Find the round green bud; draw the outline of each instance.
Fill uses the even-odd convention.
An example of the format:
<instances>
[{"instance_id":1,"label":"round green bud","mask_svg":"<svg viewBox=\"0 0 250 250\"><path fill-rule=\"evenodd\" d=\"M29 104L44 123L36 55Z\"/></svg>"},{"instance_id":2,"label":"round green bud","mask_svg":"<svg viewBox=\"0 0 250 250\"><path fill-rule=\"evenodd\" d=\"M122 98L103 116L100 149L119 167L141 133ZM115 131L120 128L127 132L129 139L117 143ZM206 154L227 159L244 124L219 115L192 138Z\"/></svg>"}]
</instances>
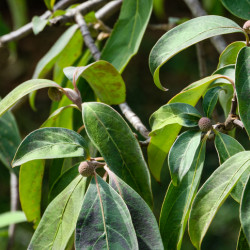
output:
<instances>
[{"instance_id":1,"label":"round green bud","mask_svg":"<svg viewBox=\"0 0 250 250\"><path fill-rule=\"evenodd\" d=\"M90 161L83 161L85 162L81 162L78 168L78 172L83 176L85 177L89 177L89 176L93 175L96 168L96 165Z\"/></svg>"}]
</instances>

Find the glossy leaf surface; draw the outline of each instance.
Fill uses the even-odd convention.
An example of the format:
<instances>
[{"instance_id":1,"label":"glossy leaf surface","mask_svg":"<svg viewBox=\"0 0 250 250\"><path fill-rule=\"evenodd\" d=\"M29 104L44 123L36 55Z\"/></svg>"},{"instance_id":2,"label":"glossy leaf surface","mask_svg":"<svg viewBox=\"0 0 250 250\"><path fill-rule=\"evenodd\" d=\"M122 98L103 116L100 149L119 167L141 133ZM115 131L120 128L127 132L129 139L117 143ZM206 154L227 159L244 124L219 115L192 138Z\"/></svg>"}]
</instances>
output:
<instances>
[{"instance_id":1,"label":"glossy leaf surface","mask_svg":"<svg viewBox=\"0 0 250 250\"><path fill-rule=\"evenodd\" d=\"M75 228L78 216L80 212L83 201L86 183L86 178L79 176L71 182L64 191L57 196L48 206L32 238L28 248L30 250L34 249L38 250L43 249L65 249L66 246Z\"/></svg>"},{"instance_id":2,"label":"glossy leaf surface","mask_svg":"<svg viewBox=\"0 0 250 250\"><path fill-rule=\"evenodd\" d=\"M160 83L159 73L161 66L178 53L194 44L203 40L214 36L219 35L238 32L244 33L242 29L234 22L224 17L211 15L209 16L203 16L195 18L184 23L172 29L162 36L155 45L151 51L149 61L150 70L153 76L156 86L162 90L166 90Z\"/></svg>"},{"instance_id":3,"label":"glossy leaf surface","mask_svg":"<svg viewBox=\"0 0 250 250\"><path fill-rule=\"evenodd\" d=\"M228 11L229 11L234 15L243 19L248 20L250 19L250 15L249 11L250 7L250 3L249 0L233 0L235 1L227 0L221 0L222 3Z\"/></svg>"},{"instance_id":4,"label":"glossy leaf surface","mask_svg":"<svg viewBox=\"0 0 250 250\"><path fill-rule=\"evenodd\" d=\"M112 188L114 188L124 201L127 206L131 216L133 225L136 233L139 249L149 250L153 250L155 249L159 250L164 249L163 246L158 226L157 222L152 212L148 206L145 202L140 196L140 195L113 173L110 170L109 175L109 182Z\"/></svg>"},{"instance_id":5,"label":"glossy leaf surface","mask_svg":"<svg viewBox=\"0 0 250 250\"><path fill-rule=\"evenodd\" d=\"M227 65L231 64L235 64L236 62L237 57L240 50L242 48L246 46L246 43L241 41L236 41L238 42L234 42L228 45L225 49L221 54L219 60L219 62L217 68L221 68Z\"/></svg>"},{"instance_id":6,"label":"glossy leaf surface","mask_svg":"<svg viewBox=\"0 0 250 250\"><path fill-rule=\"evenodd\" d=\"M75 75L75 81L81 76L86 79L97 96L102 102L109 104L119 104L124 102L126 94L125 93L125 84L122 77L116 69L109 63L101 60L88 65L84 67L68 67L64 69L65 75L72 81L74 73Z\"/></svg>"},{"instance_id":7,"label":"glossy leaf surface","mask_svg":"<svg viewBox=\"0 0 250 250\"><path fill-rule=\"evenodd\" d=\"M10 212L7 212L0 214L0 228L8 226L12 224L16 224L18 223L25 222L27 220L24 213L21 211L14 211Z\"/></svg>"},{"instance_id":8,"label":"glossy leaf surface","mask_svg":"<svg viewBox=\"0 0 250 250\"><path fill-rule=\"evenodd\" d=\"M124 0L122 6L119 18L102 52L101 59L105 60L113 64L114 67L121 73L133 55L137 53L139 47L146 28L151 15L153 2L152 0Z\"/></svg>"},{"instance_id":9,"label":"glossy leaf surface","mask_svg":"<svg viewBox=\"0 0 250 250\"><path fill-rule=\"evenodd\" d=\"M241 201L240 208L240 218L241 226L247 241L250 247L250 179L248 176L248 179L244 189Z\"/></svg>"},{"instance_id":10,"label":"glossy leaf surface","mask_svg":"<svg viewBox=\"0 0 250 250\"><path fill-rule=\"evenodd\" d=\"M151 135L151 139L150 143L148 147L148 161L150 170L156 180L160 182L160 175L163 164L171 147L175 140L181 128L180 124L172 124L168 125L162 129L155 132ZM186 103L195 106L200 98L205 92L209 85L215 80L221 76L219 75L212 75L214 76L207 77L191 84L185 88L179 93L171 99L168 103L175 103L177 102L182 103Z\"/></svg>"},{"instance_id":11,"label":"glossy leaf surface","mask_svg":"<svg viewBox=\"0 0 250 250\"><path fill-rule=\"evenodd\" d=\"M44 171L44 166L45 164L43 160L35 160L21 165L19 179L19 193L21 206L26 216L28 221L34 223L34 228L36 228L40 220L41 216L41 204L42 190L42 186Z\"/></svg>"},{"instance_id":12,"label":"glossy leaf surface","mask_svg":"<svg viewBox=\"0 0 250 250\"><path fill-rule=\"evenodd\" d=\"M196 151L195 156L190 169L181 182L178 186L174 186L172 181L169 186L161 209L160 222L160 230L162 237L165 249L180 249L190 211L192 202L197 191L204 163L205 157L205 145L206 143L204 139L200 144Z\"/></svg>"},{"instance_id":13,"label":"glossy leaf surface","mask_svg":"<svg viewBox=\"0 0 250 250\"><path fill-rule=\"evenodd\" d=\"M144 159L139 144L131 130L121 116L113 109L106 104L90 102L82 104L83 110L83 119L86 131L89 137L104 159L107 164L114 173L123 180L140 194L151 207L152 204L152 197L150 185L150 177L145 160Z\"/></svg>"},{"instance_id":14,"label":"glossy leaf surface","mask_svg":"<svg viewBox=\"0 0 250 250\"><path fill-rule=\"evenodd\" d=\"M194 127L198 125L198 122L201 117L201 114L192 106L188 104L182 103L170 103L172 104L167 104L163 106L155 112L154 112L150 118L150 124L152 128L152 130L151 134L152 134L156 131L161 129L170 124L174 124L176 123L183 126L190 127Z\"/></svg>"},{"instance_id":15,"label":"glossy leaf surface","mask_svg":"<svg viewBox=\"0 0 250 250\"><path fill-rule=\"evenodd\" d=\"M168 165L170 169L170 172L173 185L178 185L182 180L191 167L197 149L200 143L201 135L201 131L196 131L188 130L180 135L175 142L172 147L169 153L168 160Z\"/></svg>"},{"instance_id":16,"label":"glossy leaf surface","mask_svg":"<svg viewBox=\"0 0 250 250\"><path fill-rule=\"evenodd\" d=\"M203 109L206 117L207 117L211 118L213 111L217 103L219 97L219 93L221 89L221 87L216 87L209 89L206 93L203 100Z\"/></svg>"},{"instance_id":17,"label":"glossy leaf surface","mask_svg":"<svg viewBox=\"0 0 250 250\"><path fill-rule=\"evenodd\" d=\"M199 191L195 198L192 208L189 220L189 232L190 238L193 244L196 248L200 248L203 239L207 231L209 226L218 210L228 196L235 185L241 176L246 170L250 168L250 151L245 151L236 154L227 160L219 167L218 167L208 179Z\"/></svg>"},{"instance_id":18,"label":"glossy leaf surface","mask_svg":"<svg viewBox=\"0 0 250 250\"><path fill-rule=\"evenodd\" d=\"M249 103L250 95L250 70L249 72L250 64L250 47L245 47L241 49L237 58L236 67L236 76L235 83L237 95L239 110L240 117L248 134L249 138L250 136L250 116L249 118L250 110L250 101Z\"/></svg>"},{"instance_id":19,"label":"glossy leaf surface","mask_svg":"<svg viewBox=\"0 0 250 250\"><path fill-rule=\"evenodd\" d=\"M23 163L37 159L65 158L70 157L78 157L82 156L84 159L88 157L88 147L86 141L77 133L71 130L66 129L62 128L41 128L30 133L22 142L17 150L15 157L12 163L13 167L23 164Z\"/></svg>"},{"instance_id":20,"label":"glossy leaf surface","mask_svg":"<svg viewBox=\"0 0 250 250\"><path fill-rule=\"evenodd\" d=\"M75 243L76 249L134 249L138 249L138 244L135 232L127 206L119 195L107 183L103 181L101 177L97 176L98 184L98 189L94 178L93 177L85 196L76 227L76 239Z\"/></svg>"},{"instance_id":21,"label":"glossy leaf surface","mask_svg":"<svg viewBox=\"0 0 250 250\"><path fill-rule=\"evenodd\" d=\"M43 89L41 88L55 87L59 87L59 85L52 81L44 79L32 79L34 80L30 80L23 83L18 86L13 90L4 98L0 101L0 116L2 115L9 109L19 100L26 95L36 90Z\"/></svg>"}]
</instances>

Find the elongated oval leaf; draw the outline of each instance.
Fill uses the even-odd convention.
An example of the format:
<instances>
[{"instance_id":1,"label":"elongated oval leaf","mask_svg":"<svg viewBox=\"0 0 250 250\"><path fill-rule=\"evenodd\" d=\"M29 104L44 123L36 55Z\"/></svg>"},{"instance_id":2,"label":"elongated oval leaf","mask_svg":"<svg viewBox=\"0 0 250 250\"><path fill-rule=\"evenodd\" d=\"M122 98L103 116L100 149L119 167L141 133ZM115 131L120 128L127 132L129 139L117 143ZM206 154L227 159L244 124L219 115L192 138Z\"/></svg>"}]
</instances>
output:
<instances>
[{"instance_id":1,"label":"elongated oval leaf","mask_svg":"<svg viewBox=\"0 0 250 250\"><path fill-rule=\"evenodd\" d=\"M198 122L201 117L201 115L197 110L197 109L192 106L188 104L182 103L171 103L165 105L160 108L155 112L154 112L150 118L150 124L152 128L152 130L151 134L152 134L156 131L161 129L170 124L174 124L177 123L180 125L188 127L193 127L198 126Z\"/></svg>"},{"instance_id":2,"label":"elongated oval leaf","mask_svg":"<svg viewBox=\"0 0 250 250\"><path fill-rule=\"evenodd\" d=\"M76 231L76 250L83 249L105 249L138 249L138 244L135 232L128 209L126 205L119 195L105 182L97 175L98 184L96 183L94 178L93 178L85 195L80 214L77 222Z\"/></svg>"},{"instance_id":3,"label":"elongated oval leaf","mask_svg":"<svg viewBox=\"0 0 250 250\"><path fill-rule=\"evenodd\" d=\"M215 87L208 90L205 95L203 101L203 108L204 112L207 117L211 118L213 111L217 103L219 96L219 92L221 91L221 87L219 86L217 87Z\"/></svg>"},{"instance_id":4,"label":"elongated oval leaf","mask_svg":"<svg viewBox=\"0 0 250 250\"><path fill-rule=\"evenodd\" d=\"M42 184L45 164L43 160L35 160L21 165L19 179L19 193L21 206L26 216L28 221L34 223L34 228L36 228L40 220L41 216L41 210Z\"/></svg>"},{"instance_id":5,"label":"elongated oval leaf","mask_svg":"<svg viewBox=\"0 0 250 250\"><path fill-rule=\"evenodd\" d=\"M201 188L196 196L192 207L190 216L189 221L189 232L190 238L193 244L196 248L200 248L202 240L207 232L208 228L220 206L221 206L230 193L233 188L243 173L250 168L250 151L245 151L236 154L224 162L220 167L216 169L213 173Z\"/></svg>"},{"instance_id":6,"label":"elongated oval leaf","mask_svg":"<svg viewBox=\"0 0 250 250\"><path fill-rule=\"evenodd\" d=\"M63 70L65 74L71 81L75 72L75 81L81 76L86 79L97 96L102 102L109 104L119 104L125 102L125 84L122 77L112 64L102 60L90 64L84 67L68 67Z\"/></svg>"},{"instance_id":7,"label":"elongated oval leaf","mask_svg":"<svg viewBox=\"0 0 250 250\"><path fill-rule=\"evenodd\" d=\"M157 87L163 90L166 90L160 83L159 75L160 67L176 54L185 49L196 43L208 38L218 35L233 33L238 32L244 33L244 31L234 22L224 17L210 15L212 16L204 16L195 18L184 23L172 29L160 38L156 44L151 51L149 58L149 64L150 70L154 78L154 81Z\"/></svg>"},{"instance_id":8,"label":"elongated oval leaf","mask_svg":"<svg viewBox=\"0 0 250 250\"><path fill-rule=\"evenodd\" d=\"M153 2L152 0L124 0L118 20L102 52L101 59L105 60L113 64L116 69L121 73L133 55L137 53L139 47L146 28L151 15Z\"/></svg>"},{"instance_id":9,"label":"elongated oval leaf","mask_svg":"<svg viewBox=\"0 0 250 250\"><path fill-rule=\"evenodd\" d=\"M179 124L171 124L166 126L162 129L152 134L151 135L151 139L148 148L148 162L150 170L152 174L157 181L160 181L160 175L163 164L168 153L177 136L180 131L181 127ZM216 79L220 77L220 75L212 75L214 76L207 77L191 84L185 88L179 93L171 99L168 103L175 103L177 102L182 103L186 103L195 106L200 98L205 92L209 85Z\"/></svg>"},{"instance_id":10,"label":"elongated oval leaf","mask_svg":"<svg viewBox=\"0 0 250 250\"><path fill-rule=\"evenodd\" d=\"M21 211L13 211L11 212L7 212L0 214L0 228L8 226L12 224L15 224L27 221L27 220L24 213Z\"/></svg>"},{"instance_id":11,"label":"elongated oval leaf","mask_svg":"<svg viewBox=\"0 0 250 250\"><path fill-rule=\"evenodd\" d=\"M180 249L182 241L190 211L192 202L195 196L200 180L205 158L205 152L206 138L200 144L196 151L195 156L193 159L192 165L189 171L178 186L174 186L172 181L169 186L161 209L160 222L160 230L162 237L165 250L166 249Z\"/></svg>"},{"instance_id":12,"label":"elongated oval leaf","mask_svg":"<svg viewBox=\"0 0 250 250\"><path fill-rule=\"evenodd\" d=\"M249 11L250 7L250 3L249 0L233 0L235 1L227 0L221 0L222 3L225 7L228 10L234 15L243 19L248 20L250 19L250 15Z\"/></svg>"},{"instance_id":13,"label":"elongated oval leaf","mask_svg":"<svg viewBox=\"0 0 250 250\"><path fill-rule=\"evenodd\" d=\"M13 167L17 166L29 161L37 159L65 158L70 157L78 157L82 156L85 160L88 156L88 148L87 144L83 138L77 133L71 130L66 129L62 128L41 128L30 133L22 142L17 150L16 154L12 163Z\"/></svg>"},{"instance_id":14,"label":"elongated oval leaf","mask_svg":"<svg viewBox=\"0 0 250 250\"><path fill-rule=\"evenodd\" d=\"M245 186L242 196L240 207L240 218L241 226L247 241L250 247L250 179L248 176L248 180Z\"/></svg>"},{"instance_id":15,"label":"elongated oval leaf","mask_svg":"<svg viewBox=\"0 0 250 250\"><path fill-rule=\"evenodd\" d=\"M249 103L250 95L250 70L249 72L250 64L250 47L245 47L241 49L237 58L236 67L236 76L235 83L238 101L240 117L243 123L249 137L250 137L250 116L249 118L250 110L250 101Z\"/></svg>"},{"instance_id":16,"label":"elongated oval leaf","mask_svg":"<svg viewBox=\"0 0 250 250\"><path fill-rule=\"evenodd\" d=\"M79 176L71 182L64 191L57 196L48 206L32 238L28 248L30 250L34 249L38 250L43 249L65 249L66 246L72 234L75 229L78 216L80 212L83 201L86 184L86 178Z\"/></svg>"},{"instance_id":17,"label":"elongated oval leaf","mask_svg":"<svg viewBox=\"0 0 250 250\"><path fill-rule=\"evenodd\" d=\"M175 142L172 147L169 153L168 162L169 167L173 185L178 185L182 180L191 167L197 149L200 143L201 135L201 131L195 131L189 130L180 135Z\"/></svg>"},{"instance_id":18,"label":"elongated oval leaf","mask_svg":"<svg viewBox=\"0 0 250 250\"><path fill-rule=\"evenodd\" d=\"M152 204L152 195L150 185L150 177L149 172L138 142L131 130L121 116L114 110L106 104L98 103L83 103L83 119L86 131L90 139L104 158L106 163L115 174L122 179L140 194L151 207Z\"/></svg>"},{"instance_id":19,"label":"elongated oval leaf","mask_svg":"<svg viewBox=\"0 0 250 250\"><path fill-rule=\"evenodd\" d=\"M21 84L13 90L4 98L0 101L0 116L2 115L9 109L19 100L26 95L32 92L33 91L38 90L43 88L54 87L60 87L58 84L52 81L44 79L34 79L25 82Z\"/></svg>"},{"instance_id":20,"label":"elongated oval leaf","mask_svg":"<svg viewBox=\"0 0 250 250\"><path fill-rule=\"evenodd\" d=\"M235 64L236 62L237 57L240 50L242 48L246 46L246 43L241 41L236 41L238 42L234 42L227 46L223 52L222 52L220 56L219 61L217 68L221 68L227 65L231 64Z\"/></svg>"},{"instance_id":21,"label":"elongated oval leaf","mask_svg":"<svg viewBox=\"0 0 250 250\"><path fill-rule=\"evenodd\" d=\"M109 181L110 185L114 188L124 201L126 204L130 213L138 241L139 249L150 250L155 250L155 249L159 250L164 249L163 246L159 230L158 225L154 216L152 212L148 206L142 198L128 185L124 182L117 176L113 172L109 171Z\"/></svg>"}]
</instances>

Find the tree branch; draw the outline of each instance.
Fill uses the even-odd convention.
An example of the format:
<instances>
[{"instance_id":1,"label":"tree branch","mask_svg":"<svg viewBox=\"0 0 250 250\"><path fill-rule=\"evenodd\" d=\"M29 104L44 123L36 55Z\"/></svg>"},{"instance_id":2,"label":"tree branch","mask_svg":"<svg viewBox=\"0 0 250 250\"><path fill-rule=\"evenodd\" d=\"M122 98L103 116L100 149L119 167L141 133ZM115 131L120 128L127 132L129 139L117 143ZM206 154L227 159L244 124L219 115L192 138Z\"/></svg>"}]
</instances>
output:
<instances>
[{"instance_id":1,"label":"tree branch","mask_svg":"<svg viewBox=\"0 0 250 250\"><path fill-rule=\"evenodd\" d=\"M201 43L197 43L196 45L196 49L198 62L200 78L205 78L203 77L207 76L207 70L205 56L204 44L202 41Z\"/></svg>"},{"instance_id":2,"label":"tree branch","mask_svg":"<svg viewBox=\"0 0 250 250\"><path fill-rule=\"evenodd\" d=\"M96 46L94 41L89 32L88 27L84 19L80 13L76 13L75 19L79 27L84 38L85 45L88 47L95 60L99 60L101 55L100 51L99 50ZM141 135L147 139L149 138L148 133L149 135L149 132L145 126L144 126L139 118L131 109L126 102L119 105L119 106L122 112L127 119L131 124Z\"/></svg>"},{"instance_id":3,"label":"tree branch","mask_svg":"<svg viewBox=\"0 0 250 250\"><path fill-rule=\"evenodd\" d=\"M202 7L199 1L197 0L184 0L184 1L190 10L193 16L196 17L207 15L207 13ZM225 49L227 45L223 37L221 36L217 36L210 38L211 41L214 46L219 53L220 55L224 49Z\"/></svg>"}]
</instances>

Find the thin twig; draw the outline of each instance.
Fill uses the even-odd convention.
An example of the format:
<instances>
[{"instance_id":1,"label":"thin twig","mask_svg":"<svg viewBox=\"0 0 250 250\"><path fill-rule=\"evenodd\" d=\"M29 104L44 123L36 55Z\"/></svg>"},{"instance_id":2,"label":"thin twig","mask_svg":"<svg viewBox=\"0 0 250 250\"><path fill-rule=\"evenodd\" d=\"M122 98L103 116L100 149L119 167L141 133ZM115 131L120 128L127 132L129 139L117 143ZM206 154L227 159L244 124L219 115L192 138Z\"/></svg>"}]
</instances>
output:
<instances>
[{"instance_id":1,"label":"thin twig","mask_svg":"<svg viewBox=\"0 0 250 250\"><path fill-rule=\"evenodd\" d=\"M15 173L12 173L11 171L10 178L10 196L11 200L10 205L10 210L13 211L17 211L18 207L19 194L18 189L18 178ZM8 250L12 249L14 241L15 231L15 224L13 224L9 226L8 235L9 235L8 242L7 250Z\"/></svg>"},{"instance_id":2,"label":"thin twig","mask_svg":"<svg viewBox=\"0 0 250 250\"><path fill-rule=\"evenodd\" d=\"M89 49L95 60L99 60L101 54L99 50L96 46L94 41L89 32L88 27L86 23L81 14L77 13L75 17L77 23L79 27L84 38L84 41L86 45ZM119 105L119 106L122 112L127 119L132 125L141 135L147 139L149 138L148 133L149 135L149 132L145 126L143 124L139 118L131 109L126 102Z\"/></svg>"},{"instance_id":3,"label":"thin twig","mask_svg":"<svg viewBox=\"0 0 250 250\"><path fill-rule=\"evenodd\" d=\"M200 78L204 78L207 74L207 70L205 56L204 44L202 41L201 43L197 43L196 46L197 57L198 61L199 69Z\"/></svg>"},{"instance_id":4,"label":"thin twig","mask_svg":"<svg viewBox=\"0 0 250 250\"><path fill-rule=\"evenodd\" d=\"M123 1L124 0L116 0L112 1L108 3L103 7L96 12L95 14L96 18L101 20L103 21L107 19L114 14L119 10Z\"/></svg>"},{"instance_id":5,"label":"thin twig","mask_svg":"<svg viewBox=\"0 0 250 250\"><path fill-rule=\"evenodd\" d=\"M196 17L207 15L206 11L203 9L199 1L197 0L184 0L184 1L190 10L193 16ZM211 41L214 46L219 53L220 55L224 49L225 49L227 45L223 37L221 36L217 36L210 38Z\"/></svg>"}]
</instances>

